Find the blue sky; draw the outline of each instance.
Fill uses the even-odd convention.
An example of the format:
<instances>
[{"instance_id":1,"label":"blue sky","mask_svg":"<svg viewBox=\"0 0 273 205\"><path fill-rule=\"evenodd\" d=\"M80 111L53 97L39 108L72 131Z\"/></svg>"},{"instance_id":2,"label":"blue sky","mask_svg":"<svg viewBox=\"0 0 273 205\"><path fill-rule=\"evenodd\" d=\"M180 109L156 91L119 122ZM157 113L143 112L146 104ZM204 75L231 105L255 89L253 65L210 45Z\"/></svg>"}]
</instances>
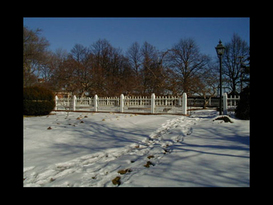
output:
<instances>
[{"instance_id":1,"label":"blue sky","mask_svg":"<svg viewBox=\"0 0 273 205\"><path fill-rule=\"evenodd\" d=\"M233 33L236 33L250 45L250 18L23 18L24 25L31 29L42 28L42 35L49 41L50 45L49 49L54 51L58 48L62 48L69 52L77 42L78 43L88 47L99 39L106 39L115 47L120 47L125 53L131 44L137 41L141 45L146 41L156 47L160 52L170 48L182 38L186 38L190 37L194 39L199 47L201 52L212 57L216 56L215 48L220 38L224 44L231 40Z\"/></svg>"}]
</instances>

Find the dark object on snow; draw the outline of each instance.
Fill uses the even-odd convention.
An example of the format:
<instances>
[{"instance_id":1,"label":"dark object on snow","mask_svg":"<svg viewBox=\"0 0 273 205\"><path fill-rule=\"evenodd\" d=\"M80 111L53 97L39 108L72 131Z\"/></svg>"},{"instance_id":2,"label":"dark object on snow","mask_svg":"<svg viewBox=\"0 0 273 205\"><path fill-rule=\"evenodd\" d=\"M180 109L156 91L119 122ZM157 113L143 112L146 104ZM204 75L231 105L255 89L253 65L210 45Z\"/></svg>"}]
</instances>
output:
<instances>
[{"instance_id":1,"label":"dark object on snow","mask_svg":"<svg viewBox=\"0 0 273 205\"><path fill-rule=\"evenodd\" d=\"M118 173L124 175L122 174L126 174L128 171L129 173L133 170L129 169L125 169L123 170L119 170Z\"/></svg>"},{"instance_id":2,"label":"dark object on snow","mask_svg":"<svg viewBox=\"0 0 273 205\"><path fill-rule=\"evenodd\" d=\"M41 115L47 115L53 110L55 106L55 102L54 93L50 90L43 87L35 86L31 87L28 87L24 88L23 93L23 115L36 115L34 116Z\"/></svg>"},{"instance_id":3,"label":"dark object on snow","mask_svg":"<svg viewBox=\"0 0 273 205\"><path fill-rule=\"evenodd\" d=\"M164 149L163 150L163 154L166 154L170 152L170 150Z\"/></svg>"},{"instance_id":4,"label":"dark object on snow","mask_svg":"<svg viewBox=\"0 0 273 205\"><path fill-rule=\"evenodd\" d=\"M246 120L250 120L250 86L246 86L248 87L244 88L240 95L240 99L237 107L236 108L235 112L235 116L240 119Z\"/></svg>"},{"instance_id":5,"label":"dark object on snow","mask_svg":"<svg viewBox=\"0 0 273 205\"><path fill-rule=\"evenodd\" d=\"M148 161L147 162L144 166L144 167L149 168L151 164L153 167L154 165L152 162Z\"/></svg>"},{"instance_id":6,"label":"dark object on snow","mask_svg":"<svg viewBox=\"0 0 273 205\"><path fill-rule=\"evenodd\" d=\"M229 117L225 116L222 116L218 117L212 121L219 120L223 120L226 124L228 122L233 123L233 121L231 121Z\"/></svg>"},{"instance_id":7,"label":"dark object on snow","mask_svg":"<svg viewBox=\"0 0 273 205\"><path fill-rule=\"evenodd\" d=\"M121 184L120 179L121 177L118 176L112 180L112 183L115 185L120 185Z\"/></svg>"},{"instance_id":8,"label":"dark object on snow","mask_svg":"<svg viewBox=\"0 0 273 205\"><path fill-rule=\"evenodd\" d=\"M50 182L52 182L56 180L57 179L51 178L50 177Z\"/></svg>"}]
</instances>

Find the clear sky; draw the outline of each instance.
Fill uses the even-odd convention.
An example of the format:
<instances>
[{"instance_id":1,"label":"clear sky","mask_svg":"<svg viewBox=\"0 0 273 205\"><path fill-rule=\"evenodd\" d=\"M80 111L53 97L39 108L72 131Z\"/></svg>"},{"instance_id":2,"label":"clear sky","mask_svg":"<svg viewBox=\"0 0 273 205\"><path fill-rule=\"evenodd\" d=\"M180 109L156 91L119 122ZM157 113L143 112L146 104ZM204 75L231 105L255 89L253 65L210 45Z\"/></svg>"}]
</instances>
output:
<instances>
[{"instance_id":1,"label":"clear sky","mask_svg":"<svg viewBox=\"0 0 273 205\"><path fill-rule=\"evenodd\" d=\"M146 41L156 47L160 52L170 48L182 38L186 38L190 37L195 40L203 54L209 54L212 58L216 56L215 48L220 38L224 44L231 40L233 33L236 33L250 45L250 18L23 18L24 25L31 29L42 29L41 37L42 35L49 41L50 45L49 49L54 51L58 48L62 48L69 52L77 42L78 43L88 47L99 39L107 39L115 48L120 47L125 54L130 45L137 41L141 45Z\"/></svg>"}]
</instances>

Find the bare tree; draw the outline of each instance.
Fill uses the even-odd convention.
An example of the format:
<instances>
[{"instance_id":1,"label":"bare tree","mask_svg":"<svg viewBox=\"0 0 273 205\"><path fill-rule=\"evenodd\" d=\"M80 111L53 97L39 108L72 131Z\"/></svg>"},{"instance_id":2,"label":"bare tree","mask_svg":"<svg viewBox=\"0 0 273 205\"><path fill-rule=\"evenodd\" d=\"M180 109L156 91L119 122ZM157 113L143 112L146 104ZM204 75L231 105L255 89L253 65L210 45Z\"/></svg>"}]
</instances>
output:
<instances>
[{"instance_id":1,"label":"bare tree","mask_svg":"<svg viewBox=\"0 0 273 205\"><path fill-rule=\"evenodd\" d=\"M128 59L131 67L134 72L135 75L138 76L140 71L141 61L141 55L140 46L138 42L134 42L128 49L126 55L126 56Z\"/></svg>"},{"instance_id":2,"label":"bare tree","mask_svg":"<svg viewBox=\"0 0 273 205\"><path fill-rule=\"evenodd\" d=\"M163 69L162 65L160 61L160 54L158 50L153 46L147 42L144 42L143 46L141 47L142 65L142 71L143 89L143 93L149 94L151 93L164 94L165 86L165 81Z\"/></svg>"},{"instance_id":3,"label":"bare tree","mask_svg":"<svg viewBox=\"0 0 273 205\"><path fill-rule=\"evenodd\" d=\"M37 83L37 80L41 66L41 65L45 64L46 58L47 47L49 46L49 42L44 38L39 36L41 31L42 30L38 29L34 31L27 29L29 28L23 27L23 68L24 86L29 86L34 84Z\"/></svg>"},{"instance_id":4,"label":"bare tree","mask_svg":"<svg viewBox=\"0 0 273 205\"><path fill-rule=\"evenodd\" d=\"M203 108L207 108L206 107L211 97L215 97L217 95L217 91L219 86L219 77L218 66L215 66L215 64L213 65L209 65L209 67L208 68L203 70L202 74L194 77L191 82L192 88L192 90L194 90L196 94L203 97Z\"/></svg>"},{"instance_id":5,"label":"bare tree","mask_svg":"<svg viewBox=\"0 0 273 205\"><path fill-rule=\"evenodd\" d=\"M182 92L191 93L195 92L191 88L192 80L201 73L203 69L206 69L206 67L210 59L207 55L204 55L200 53L199 48L193 39L189 38L185 38L187 39L182 39L176 44L172 47L170 54L171 62L172 60L171 66L175 73L176 72L180 80L181 85L182 89Z\"/></svg>"},{"instance_id":6,"label":"bare tree","mask_svg":"<svg viewBox=\"0 0 273 205\"><path fill-rule=\"evenodd\" d=\"M128 88L132 89L132 83L133 81L131 73L132 71L129 65L128 59L122 55L122 50L119 48L114 48L107 40L103 39L103 40L99 39L98 41L91 45L91 49L93 57L93 71L93 77L94 75L93 82L95 83L94 87L97 94L102 95L106 95L110 96L119 95L122 93L129 93Z\"/></svg>"},{"instance_id":7,"label":"bare tree","mask_svg":"<svg viewBox=\"0 0 273 205\"><path fill-rule=\"evenodd\" d=\"M88 49L82 45L80 44L75 44L75 45L71 50L70 55L71 53L72 58L78 62L84 63L82 62L86 61L86 59L89 53L88 54Z\"/></svg>"},{"instance_id":8,"label":"bare tree","mask_svg":"<svg viewBox=\"0 0 273 205\"><path fill-rule=\"evenodd\" d=\"M69 58L71 58L70 62L74 68L74 73L73 71L74 79L75 77L77 83L75 84L78 94L82 97L86 94L93 85L93 78L92 74L93 74L92 70L93 66L93 56L87 47L84 47L84 46L80 44L76 44L71 50Z\"/></svg>"},{"instance_id":9,"label":"bare tree","mask_svg":"<svg viewBox=\"0 0 273 205\"><path fill-rule=\"evenodd\" d=\"M126 53L126 57L128 60L129 65L131 69L132 73L133 80L134 82L131 87L132 89L130 92L130 94L139 94L143 92L143 88L142 71L142 57L141 50L140 46L138 42L134 42L128 49Z\"/></svg>"},{"instance_id":10,"label":"bare tree","mask_svg":"<svg viewBox=\"0 0 273 205\"><path fill-rule=\"evenodd\" d=\"M64 88L64 84L62 84L63 81L59 79L59 76L62 77L62 73L60 73L60 70L63 64L68 58L68 53L64 50L60 48L53 52L52 52L49 58L50 59L48 65L48 73L50 73L49 78L48 80L50 89L57 91L62 90L60 89Z\"/></svg>"},{"instance_id":11,"label":"bare tree","mask_svg":"<svg viewBox=\"0 0 273 205\"><path fill-rule=\"evenodd\" d=\"M223 73L225 76L228 82L228 86L230 87L232 93L236 93L237 91L237 86L239 85L243 71L241 67L241 65L245 63L247 60L249 52L249 46L248 46L246 41L242 40L240 36L237 34L233 34L231 41L231 42L225 44L225 51L223 57Z\"/></svg>"}]
</instances>

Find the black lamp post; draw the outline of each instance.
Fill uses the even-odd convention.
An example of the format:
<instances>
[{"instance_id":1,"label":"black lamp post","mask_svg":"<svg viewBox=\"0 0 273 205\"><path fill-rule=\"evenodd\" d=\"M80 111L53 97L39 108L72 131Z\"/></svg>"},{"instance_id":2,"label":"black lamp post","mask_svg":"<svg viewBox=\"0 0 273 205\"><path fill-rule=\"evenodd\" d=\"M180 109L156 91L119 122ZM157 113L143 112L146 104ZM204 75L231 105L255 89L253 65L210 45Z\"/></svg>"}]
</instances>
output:
<instances>
[{"instance_id":1,"label":"black lamp post","mask_svg":"<svg viewBox=\"0 0 273 205\"><path fill-rule=\"evenodd\" d=\"M221 40L219 40L219 45L218 43L217 47L215 47L220 63L220 110L219 114L222 115L222 56L224 53L225 48L222 44Z\"/></svg>"}]
</instances>

